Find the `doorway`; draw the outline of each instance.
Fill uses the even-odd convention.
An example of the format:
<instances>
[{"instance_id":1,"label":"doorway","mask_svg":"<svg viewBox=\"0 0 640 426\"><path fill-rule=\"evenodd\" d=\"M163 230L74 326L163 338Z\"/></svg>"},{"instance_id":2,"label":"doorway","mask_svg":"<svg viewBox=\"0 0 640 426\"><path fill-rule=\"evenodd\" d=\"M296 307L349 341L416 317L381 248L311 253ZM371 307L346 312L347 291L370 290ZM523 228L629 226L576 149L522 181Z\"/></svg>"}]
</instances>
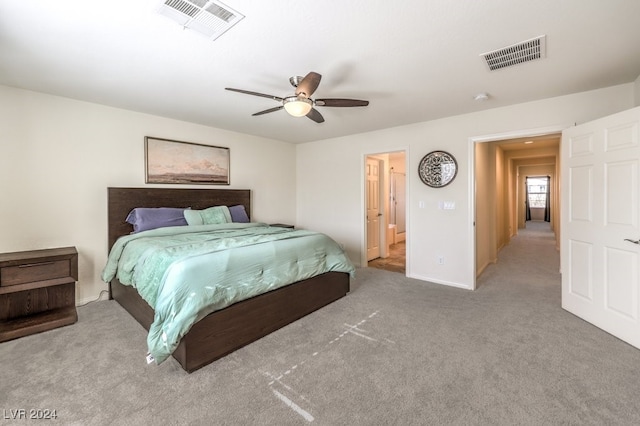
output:
<instances>
[{"instance_id":1,"label":"doorway","mask_svg":"<svg viewBox=\"0 0 640 426\"><path fill-rule=\"evenodd\" d=\"M509 243L511 239L526 229L531 213L527 182L527 177L539 177L545 179L545 185L533 186L536 181L532 181L531 189L538 193L544 187L544 194L532 194L535 202L544 200L550 204L546 210L542 205L543 222L547 224L559 249L559 184L558 180L559 154L561 134L556 132L532 136L524 136L475 142L474 148L475 158L474 165L475 187L475 242L476 278L480 276L489 265L496 262L501 249ZM549 216L545 222L544 214L548 212ZM536 204L535 213L539 213Z\"/></svg>"},{"instance_id":2,"label":"doorway","mask_svg":"<svg viewBox=\"0 0 640 426\"><path fill-rule=\"evenodd\" d=\"M406 274L406 237L407 233L406 218L407 193L406 188L406 156L405 151L383 153L367 155L365 159L365 216L366 228L365 232L366 266Z\"/></svg>"}]
</instances>

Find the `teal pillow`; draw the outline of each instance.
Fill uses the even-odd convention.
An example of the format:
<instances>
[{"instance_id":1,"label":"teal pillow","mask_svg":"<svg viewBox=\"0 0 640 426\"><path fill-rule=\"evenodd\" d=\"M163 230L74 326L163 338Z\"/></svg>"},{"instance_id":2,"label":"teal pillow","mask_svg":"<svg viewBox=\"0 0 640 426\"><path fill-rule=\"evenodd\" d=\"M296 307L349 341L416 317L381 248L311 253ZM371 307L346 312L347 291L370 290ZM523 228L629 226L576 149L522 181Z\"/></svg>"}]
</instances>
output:
<instances>
[{"instance_id":1,"label":"teal pillow","mask_svg":"<svg viewBox=\"0 0 640 426\"><path fill-rule=\"evenodd\" d=\"M184 211L184 217L189 226L198 225L217 224L232 223L231 215L227 206L215 206L217 207L212 207L202 210L196 210L190 209Z\"/></svg>"}]
</instances>

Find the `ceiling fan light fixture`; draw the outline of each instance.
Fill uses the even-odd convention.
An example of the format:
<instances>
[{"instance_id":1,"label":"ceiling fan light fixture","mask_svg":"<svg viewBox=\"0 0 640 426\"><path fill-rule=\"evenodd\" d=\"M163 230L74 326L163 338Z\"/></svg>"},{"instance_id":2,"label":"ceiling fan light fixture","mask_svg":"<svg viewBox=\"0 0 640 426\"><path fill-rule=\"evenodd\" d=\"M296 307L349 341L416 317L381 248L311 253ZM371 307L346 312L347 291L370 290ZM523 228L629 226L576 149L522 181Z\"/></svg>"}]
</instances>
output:
<instances>
[{"instance_id":1,"label":"ceiling fan light fixture","mask_svg":"<svg viewBox=\"0 0 640 426\"><path fill-rule=\"evenodd\" d=\"M283 104L284 108L291 116L298 117L302 117L307 115L311 110L313 106L313 101L305 97L301 96L291 96L283 99Z\"/></svg>"},{"instance_id":2,"label":"ceiling fan light fixture","mask_svg":"<svg viewBox=\"0 0 640 426\"><path fill-rule=\"evenodd\" d=\"M254 113L252 116L258 116L282 110L283 109L290 115L294 117L301 117L305 116L316 123L322 123L325 121L323 115L314 107L363 107L369 105L369 101L364 100L340 98L322 99L312 99L311 97L318 87L322 76L315 72L310 72L304 77L295 76L290 78L290 82L296 89L295 94L285 97L281 97L240 89L226 87L225 90L261 97L268 98L278 102L279 106Z\"/></svg>"}]
</instances>

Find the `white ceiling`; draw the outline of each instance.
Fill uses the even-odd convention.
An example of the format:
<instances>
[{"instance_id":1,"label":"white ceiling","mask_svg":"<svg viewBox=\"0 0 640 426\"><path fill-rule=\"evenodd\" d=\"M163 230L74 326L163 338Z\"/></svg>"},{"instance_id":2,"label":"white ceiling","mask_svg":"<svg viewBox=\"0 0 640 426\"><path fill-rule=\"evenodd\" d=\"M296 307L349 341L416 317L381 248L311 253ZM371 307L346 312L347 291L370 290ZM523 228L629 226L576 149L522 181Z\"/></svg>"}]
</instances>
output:
<instances>
[{"instance_id":1,"label":"white ceiling","mask_svg":"<svg viewBox=\"0 0 640 426\"><path fill-rule=\"evenodd\" d=\"M405 0L394 2L375 0L278 0L225 0L227 4L247 17L214 42L155 13L162 0L112 0L101 3L83 0L1 0L0 5L0 84L123 108L294 143L326 139L631 82L640 75L640 0ZM250 114L278 105L274 100L225 91L226 86L284 97L295 91L287 79L311 71L324 75L314 98L344 97L370 100L368 108L317 108L327 120L321 124L280 111L255 117ZM547 55L544 59L490 72L479 55L541 35L547 35ZM490 100L478 103L472 99L479 92L489 92Z\"/></svg>"}]
</instances>

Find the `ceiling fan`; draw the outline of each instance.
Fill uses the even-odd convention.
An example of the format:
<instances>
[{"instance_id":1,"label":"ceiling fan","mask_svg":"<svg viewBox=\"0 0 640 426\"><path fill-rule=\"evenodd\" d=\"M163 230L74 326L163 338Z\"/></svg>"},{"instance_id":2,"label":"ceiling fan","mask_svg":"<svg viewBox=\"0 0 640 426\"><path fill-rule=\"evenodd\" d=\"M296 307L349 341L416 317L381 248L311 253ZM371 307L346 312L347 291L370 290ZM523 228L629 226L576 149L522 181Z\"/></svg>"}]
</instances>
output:
<instances>
[{"instance_id":1,"label":"ceiling fan","mask_svg":"<svg viewBox=\"0 0 640 426\"><path fill-rule=\"evenodd\" d=\"M332 99L312 99L311 97L318 87L321 79L321 75L315 72L310 72L305 77L297 76L291 77L289 80L292 86L296 88L295 95L280 97L246 90L231 88L224 88L227 90L262 97L269 98L281 103L280 106L275 107L252 114L252 116L257 116L277 111L284 108L289 114L295 117L300 117L305 116L317 123L324 123L324 118L314 107L318 106L327 107L359 107L368 105L369 101L363 100L334 98Z\"/></svg>"}]
</instances>

